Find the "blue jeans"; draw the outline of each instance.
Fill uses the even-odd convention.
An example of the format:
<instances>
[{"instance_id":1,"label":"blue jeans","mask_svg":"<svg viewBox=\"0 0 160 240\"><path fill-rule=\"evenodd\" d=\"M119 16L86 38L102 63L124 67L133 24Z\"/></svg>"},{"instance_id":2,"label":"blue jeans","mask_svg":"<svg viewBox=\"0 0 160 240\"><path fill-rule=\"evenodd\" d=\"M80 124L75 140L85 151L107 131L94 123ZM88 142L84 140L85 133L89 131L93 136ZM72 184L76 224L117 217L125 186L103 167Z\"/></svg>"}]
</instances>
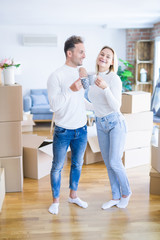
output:
<instances>
[{"instance_id":1,"label":"blue jeans","mask_svg":"<svg viewBox=\"0 0 160 240\"><path fill-rule=\"evenodd\" d=\"M122 159L124 148L126 136L126 127L125 120L122 114L115 112L117 113L112 113L104 117L100 118L96 117L96 122L98 139L101 152L104 162L107 168L109 178L112 192L112 195L113 199L117 199L121 198L122 195L129 195L131 192L127 176L122 161Z\"/></svg>"},{"instance_id":2,"label":"blue jeans","mask_svg":"<svg viewBox=\"0 0 160 240\"><path fill-rule=\"evenodd\" d=\"M60 194L61 178L61 171L63 167L68 147L70 146L71 150L71 159L70 180L70 186L69 186L71 190L77 191L83 163L83 158L87 143L87 126L85 125L84 127L73 130L63 128L56 126L55 127L53 138L53 159L50 177L51 177L51 181L52 193L54 198L58 198Z\"/></svg>"}]
</instances>

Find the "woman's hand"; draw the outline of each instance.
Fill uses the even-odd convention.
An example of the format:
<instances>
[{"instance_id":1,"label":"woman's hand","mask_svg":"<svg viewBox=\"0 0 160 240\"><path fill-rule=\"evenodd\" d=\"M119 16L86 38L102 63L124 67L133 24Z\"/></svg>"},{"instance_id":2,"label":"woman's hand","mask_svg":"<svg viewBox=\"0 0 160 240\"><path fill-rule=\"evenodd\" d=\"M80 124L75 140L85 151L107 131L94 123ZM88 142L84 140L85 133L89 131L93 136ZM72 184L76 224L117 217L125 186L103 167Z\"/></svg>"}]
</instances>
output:
<instances>
[{"instance_id":1,"label":"woman's hand","mask_svg":"<svg viewBox=\"0 0 160 240\"><path fill-rule=\"evenodd\" d=\"M95 82L95 83L99 88L104 89L108 87L107 83L105 82L101 76L97 76L97 78Z\"/></svg>"},{"instance_id":2,"label":"woman's hand","mask_svg":"<svg viewBox=\"0 0 160 240\"><path fill-rule=\"evenodd\" d=\"M86 69L82 67L80 67L79 70L79 77L81 78L89 76L88 75Z\"/></svg>"}]
</instances>

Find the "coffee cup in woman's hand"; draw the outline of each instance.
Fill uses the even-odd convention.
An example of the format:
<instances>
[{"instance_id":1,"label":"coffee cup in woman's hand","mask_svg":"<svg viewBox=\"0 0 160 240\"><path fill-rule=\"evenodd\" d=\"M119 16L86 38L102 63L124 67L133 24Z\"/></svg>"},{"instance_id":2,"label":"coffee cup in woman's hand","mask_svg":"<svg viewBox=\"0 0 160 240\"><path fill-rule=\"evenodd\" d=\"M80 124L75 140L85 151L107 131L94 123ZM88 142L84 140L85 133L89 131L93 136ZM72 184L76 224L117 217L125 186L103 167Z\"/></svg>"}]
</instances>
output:
<instances>
[{"instance_id":1,"label":"coffee cup in woman's hand","mask_svg":"<svg viewBox=\"0 0 160 240\"><path fill-rule=\"evenodd\" d=\"M97 77L96 74L88 74L89 81L89 85L94 85L95 81Z\"/></svg>"}]
</instances>

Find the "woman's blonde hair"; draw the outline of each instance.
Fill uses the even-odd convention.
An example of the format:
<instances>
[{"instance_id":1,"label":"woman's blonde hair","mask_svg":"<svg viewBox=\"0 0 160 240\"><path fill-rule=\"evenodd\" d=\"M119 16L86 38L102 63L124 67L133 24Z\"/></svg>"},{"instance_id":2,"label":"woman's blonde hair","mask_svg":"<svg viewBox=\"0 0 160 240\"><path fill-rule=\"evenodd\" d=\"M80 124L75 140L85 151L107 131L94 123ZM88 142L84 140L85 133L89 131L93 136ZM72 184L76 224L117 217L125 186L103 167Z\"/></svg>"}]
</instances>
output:
<instances>
[{"instance_id":1,"label":"woman's blonde hair","mask_svg":"<svg viewBox=\"0 0 160 240\"><path fill-rule=\"evenodd\" d=\"M100 51L100 52L105 49L106 49L106 48L111 50L113 53L113 65L110 66L109 71L109 72L113 71L113 72L117 73L118 69L118 59L116 53L113 48L112 48L108 46L104 46ZM97 64L97 60L100 53L99 53L96 60L96 71L98 74L99 70L99 66Z\"/></svg>"}]
</instances>

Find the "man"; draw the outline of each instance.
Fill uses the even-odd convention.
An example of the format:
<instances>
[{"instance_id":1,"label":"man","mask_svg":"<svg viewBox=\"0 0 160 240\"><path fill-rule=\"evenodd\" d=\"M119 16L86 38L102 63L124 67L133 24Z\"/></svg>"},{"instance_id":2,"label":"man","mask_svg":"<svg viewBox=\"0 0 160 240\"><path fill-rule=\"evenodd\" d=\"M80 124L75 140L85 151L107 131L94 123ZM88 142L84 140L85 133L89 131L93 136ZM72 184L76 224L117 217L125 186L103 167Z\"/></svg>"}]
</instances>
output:
<instances>
[{"instance_id":1,"label":"man","mask_svg":"<svg viewBox=\"0 0 160 240\"><path fill-rule=\"evenodd\" d=\"M51 183L53 198L53 202L49 208L49 212L53 214L58 214L59 201L61 180L61 171L63 167L68 147L70 146L71 152L71 158L70 181L69 187L70 189L69 202L74 203L83 208L87 208L88 204L77 197L77 191L83 163L83 158L86 147L87 141L87 132L86 121L87 123L84 96L84 90L82 87L81 81L79 77L78 66L81 66L84 58L85 58L85 51L83 42L81 38L82 37L72 36L66 40L64 47L64 51L66 56L66 61L64 65L53 73L51 75L48 80L47 86L48 90L48 95L51 108L55 114L55 127L53 139L53 159L51 173Z\"/></svg>"}]
</instances>

